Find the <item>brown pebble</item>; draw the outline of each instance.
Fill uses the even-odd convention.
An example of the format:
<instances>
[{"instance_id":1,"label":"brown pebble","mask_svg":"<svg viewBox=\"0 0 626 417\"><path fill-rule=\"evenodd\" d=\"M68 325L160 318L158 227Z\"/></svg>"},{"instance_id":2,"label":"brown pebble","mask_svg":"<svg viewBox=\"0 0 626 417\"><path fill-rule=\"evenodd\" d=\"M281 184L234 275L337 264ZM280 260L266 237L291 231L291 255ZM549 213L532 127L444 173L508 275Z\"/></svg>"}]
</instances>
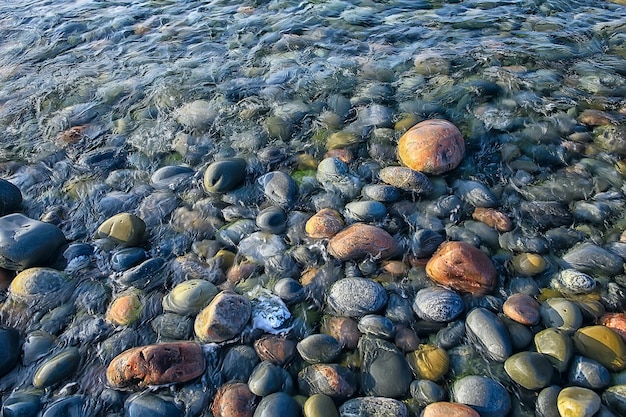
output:
<instances>
[{"instance_id":1,"label":"brown pebble","mask_svg":"<svg viewBox=\"0 0 626 417\"><path fill-rule=\"evenodd\" d=\"M313 364L301 370L298 375L298 385L303 392L309 396L318 393L327 395L333 398L337 398L344 399L352 396L356 390L356 377L348 368L335 364Z\"/></svg>"},{"instance_id":2,"label":"brown pebble","mask_svg":"<svg viewBox=\"0 0 626 417\"><path fill-rule=\"evenodd\" d=\"M228 383L220 387L216 394L211 408L214 417L253 417L256 406L255 402L256 397L249 389L246 383Z\"/></svg>"},{"instance_id":3,"label":"brown pebble","mask_svg":"<svg viewBox=\"0 0 626 417\"><path fill-rule=\"evenodd\" d=\"M328 238L332 237L338 233L345 225L343 220L339 212L330 208L324 208L311 217L305 224L305 231L308 236L315 239Z\"/></svg>"},{"instance_id":4,"label":"brown pebble","mask_svg":"<svg viewBox=\"0 0 626 417\"><path fill-rule=\"evenodd\" d=\"M291 361L295 354L296 344L294 341L281 336L273 335L265 335L255 341L254 348L260 360L265 361L281 366Z\"/></svg>"},{"instance_id":5,"label":"brown pebble","mask_svg":"<svg viewBox=\"0 0 626 417\"><path fill-rule=\"evenodd\" d=\"M230 267L226 273L226 281L231 285L235 285L240 282L250 277L259 269L259 265L257 263L248 261L241 261L243 262L234 265Z\"/></svg>"},{"instance_id":6,"label":"brown pebble","mask_svg":"<svg viewBox=\"0 0 626 417\"><path fill-rule=\"evenodd\" d=\"M425 407L420 417L480 417L480 414L475 410L469 406L464 404L447 402L435 402L437 403L432 403Z\"/></svg>"},{"instance_id":7,"label":"brown pebble","mask_svg":"<svg viewBox=\"0 0 626 417\"><path fill-rule=\"evenodd\" d=\"M334 257L340 260L352 260L370 257L377 258L387 258L392 256L396 253L397 245L394 239L388 232L381 228L363 223L355 223L335 235L328 243L328 252Z\"/></svg>"},{"instance_id":8,"label":"brown pebble","mask_svg":"<svg viewBox=\"0 0 626 417\"><path fill-rule=\"evenodd\" d=\"M520 293L516 293L507 298L503 305L503 311L506 316L515 321L524 325L534 325L538 323L541 317L540 314L540 304L532 297L526 294Z\"/></svg>"},{"instance_id":9,"label":"brown pebble","mask_svg":"<svg viewBox=\"0 0 626 417\"><path fill-rule=\"evenodd\" d=\"M409 268L407 264L401 261L395 260L388 260L383 262L382 262L381 266L384 271L390 274L395 277L403 276L407 274L409 270Z\"/></svg>"},{"instance_id":10,"label":"brown pebble","mask_svg":"<svg viewBox=\"0 0 626 417\"><path fill-rule=\"evenodd\" d=\"M509 217L504 213L498 210L491 208L483 208L479 207L474 210L472 215L473 219L483 223L490 227L494 228L500 232L507 232L513 230L513 225Z\"/></svg>"},{"instance_id":11,"label":"brown pebble","mask_svg":"<svg viewBox=\"0 0 626 417\"><path fill-rule=\"evenodd\" d=\"M490 293L494 288L497 282L497 272L490 258L480 250L473 246L464 242L449 241L441 244L426 265L426 273L433 281L458 291L478 295Z\"/></svg>"},{"instance_id":12,"label":"brown pebble","mask_svg":"<svg viewBox=\"0 0 626 417\"><path fill-rule=\"evenodd\" d=\"M358 323L354 320L348 317L342 317L328 316L323 319L320 331L333 337L345 348L351 350L357 347L360 336L360 332L358 329Z\"/></svg>"},{"instance_id":13,"label":"brown pebble","mask_svg":"<svg viewBox=\"0 0 626 417\"><path fill-rule=\"evenodd\" d=\"M143 304L140 297L140 292L134 288L120 295L112 301L105 315L106 320L115 325L122 326L127 326L132 324L141 318L143 310Z\"/></svg>"},{"instance_id":14,"label":"brown pebble","mask_svg":"<svg viewBox=\"0 0 626 417\"><path fill-rule=\"evenodd\" d=\"M614 116L609 113L600 110L592 109L586 109L578 116L577 120L581 123L590 126L596 126L616 124L620 121Z\"/></svg>"},{"instance_id":15,"label":"brown pebble","mask_svg":"<svg viewBox=\"0 0 626 417\"><path fill-rule=\"evenodd\" d=\"M621 336L626 343L626 313L606 313L598 319L598 324L604 325L614 331Z\"/></svg>"},{"instance_id":16,"label":"brown pebble","mask_svg":"<svg viewBox=\"0 0 626 417\"><path fill-rule=\"evenodd\" d=\"M110 385L115 388L143 388L154 385L161 385L186 382L195 379L204 373L205 367L205 358L201 346L193 342L176 342L143 346L130 349L115 357L108 366L106 376Z\"/></svg>"},{"instance_id":17,"label":"brown pebble","mask_svg":"<svg viewBox=\"0 0 626 417\"><path fill-rule=\"evenodd\" d=\"M396 330L394 342L396 346L400 351L405 352L409 352L417 350L419 347L421 342L414 330L408 327L401 325L397 325Z\"/></svg>"},{"instance_id":18,"label":"brown pebble","mask_svg":"<svg viewBox=\"0 0 626 417\"><path fill-rule=\"evenodd\" d=\"M354 160L354 156L352 152L348 149L342 148L335 148L337 149L332 149L327 152L326 151L325 158L329 157L333 157L338 159L344 162L345 163L350 163Z\"/></svg>"},{"instance_id":19,"label":"brown pebble","mask_svg":"<svg viewBox=\"0 0 626 417\"><path fill-rule=\"evenodd\" d=\"M194 323L194 330L196 335L202 342L209 343L220 343L237 337L245 327L251 316L251 305L249 300L244 296L228 291L222 291L213 298L209 305L199 312Z\"/></svg>"},{"instance_id":20,"label":"brown pebble","mask_svg":"<svg viewBox=\"0 0 626 417\"><path fill-rule=\"evenodd\" d=\"M398 156L402 163L413 170L435 175L441 174L457 167L463 159L465 151L465 144L461 133L455 125L448 121L440 119L433 119L418 123L401 136L398 143Z\"/></svg>"}]
</instances>

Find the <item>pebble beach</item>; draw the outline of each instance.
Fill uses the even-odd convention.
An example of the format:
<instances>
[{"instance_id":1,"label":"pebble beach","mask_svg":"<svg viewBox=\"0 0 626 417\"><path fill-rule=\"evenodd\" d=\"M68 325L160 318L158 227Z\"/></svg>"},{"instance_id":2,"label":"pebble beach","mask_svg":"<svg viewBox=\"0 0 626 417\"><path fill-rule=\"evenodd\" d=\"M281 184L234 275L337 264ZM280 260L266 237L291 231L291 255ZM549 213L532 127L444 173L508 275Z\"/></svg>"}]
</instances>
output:
<instances>
[{"instance_id":1,"label":"pebble beach","mask_svg":"<svg viewBox=\"0 0 626 417\"><path fill-rule=\"evenodd\" d=\"M623 0L311 1L148 0L3 1L0 10L0 417L618 417L626 415L626 6Z\"/></svg>"}]
</instances>

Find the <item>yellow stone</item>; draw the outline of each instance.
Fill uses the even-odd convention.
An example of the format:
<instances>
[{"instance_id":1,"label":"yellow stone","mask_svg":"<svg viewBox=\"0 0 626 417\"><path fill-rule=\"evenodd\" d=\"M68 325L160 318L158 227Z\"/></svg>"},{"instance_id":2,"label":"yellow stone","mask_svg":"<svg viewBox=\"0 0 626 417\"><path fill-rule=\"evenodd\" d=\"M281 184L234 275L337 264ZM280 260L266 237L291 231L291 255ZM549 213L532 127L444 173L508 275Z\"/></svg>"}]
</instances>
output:
<instances>
[{"instance_id":1,"label":"yellow stone","mask_svg":"<svg viewBox=\"0 0 626 417\"><path fill-rule=\"evenodd\" d=\"M540 273L544 271L546 267L546 260L541 256L537 254L529 253L522 253L515 256L512 261L513 266L516 272L526 275L535 275Z\"/></svg>"},{"instance_id":2,"label":"yellow stone","mask_svg":"<svg viewBox=\"0 0 626 417\"><path fill-rule=\"evenodd\" d=\"M417 379L425 379L433 381L439 380L442 376L446 374L449 368L449 356L445 350L433 345L421 344L418 349L407 354L406 357L408 363Z\"/></svg>"},{"instance_id":3,"label":"yellow stone","mask_svg":"<svg viewBox=\"0 0 626 417\"><path fill-rule=\"evenodd\" d=\"M581 387L567 387L561 390L557 398L557 408L561 417L592 417L600 408L601 404L601 400L598 394L589 389Z\"/></svg>"},{"instance_id":4,"label":"yellow stone","mask_svg":"<svg viewBox=\"0 0 626 417\"><path fill-rule=\"evenodd\" d=\"M146 229L146 224L142 219L130 213L120 213L108 219L99 226L96 234L98 238L108 238L119 244L130 246L134 246L138 244L143 240Z\"/></svg>"},{"instance_id":5,"label":"yellow stone","mask_svg":"<svg viewBox=\"0 0 626 417\"><path fill-rule=\"evenodd\" d=\"M576 347L581 354L598 362L613 371L620 371L626 368L626 344L619 334L607 327L600 325L594 325L581 328L574 334L573 339Z\"/></svg>"},{"instance_id":6,"label":"yellow stone","mask_svg":"<svg viewBox=\"0 0 626 417\"><path fill-rule=\"evenodd\" d=\"M340 148L344 148L345 147L357 143L358 139L354 133L344 131L340 131L334 133L329 136L327 140L326 147L329 150Z\"/></svg>"}]
</instances>

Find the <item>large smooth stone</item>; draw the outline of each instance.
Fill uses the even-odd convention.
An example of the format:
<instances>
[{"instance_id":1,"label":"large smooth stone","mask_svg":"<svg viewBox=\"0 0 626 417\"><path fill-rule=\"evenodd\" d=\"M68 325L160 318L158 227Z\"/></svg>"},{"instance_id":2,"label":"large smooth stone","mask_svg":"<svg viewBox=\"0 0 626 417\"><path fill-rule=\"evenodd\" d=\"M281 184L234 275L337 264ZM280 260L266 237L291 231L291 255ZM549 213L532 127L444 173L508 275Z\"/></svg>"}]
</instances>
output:
<instances>
[{"instance_id":1,"label":"large smooth stone","mask_svg":"<svg viewBox=\"0 0 626 417\"><path fill-rule=\"evenodd\" d=\"M129 213L121 213L111 217L103 222L98 228L96 233L96 237L101 238L108 238L118 244L126 246L136 246L143 241L146 230L146 225L144 221L136 215Z\"/></svg>"},{"instance_id":2,"label":"large smooth stone","mask_svg":"<svg viewBox=\"0 0 626 417\"><path fill-rule=\"evenodd\" d=\"M66 242L63 232L55 225L31 219L21 214L16 213L0 217L0 267L5 269L18 271L35 266L47 266L54 260L61 248Z\"/></svg>"},{"instance_id":3,"label":"large smooth stone","mask_svg":"<svg viewBox=\"0 0 626 417\"><path fill-rule=\"evenodd\" d=\"M568 367L569 362L573 356L574 352L574 345L569 335L563 331L555 328L548 328L541 331L534 336L534 342L537 352L543 354L551 364L555 367L558 372L565 372Z\"/></svg>"},{"instance_id":4,"label":"large smooth stone","mask_svg":"<svg viewBox=\"0 0 626 417\"><path fill-rule=\"evenodd\" d=\"M490 378L482 376L471 375L461 378L454 382L452 389L452 394L454 401L468 405L477 411L483 417L499 417L506 416L511 407L511 399L505 388L498 382Z\"/></svg>"},{"instance_id":5,"label":"large smooth stone","mask_svg":"<svg viewBox=\"0 0 626 417\"><path fill-rule=\"evenodd\" d=\"M408 417L409 414L406 405L400 401L391 398L373 397L361 397L348 400L339 407L339 413L340 417Z\"/></svg>"},{"instance_id":6,"label":"large smooth stone","mask_svg":"<svg viewBox=\"0 0 626 417\"><path fill-rule=\"evenodd\" d=\"M252 417L256 408L255 401L256 397L249 389L246 383L229 383L221 386L217 392L211 408L213 413L214 417Z\"/></svg>"},{"instance_id":7,"label":"large smooth stone","mask_svg":"<svg viewBox=\"0 0 626 417\"><path fill-rule=\"evenodd\" d=\"M601 403L601 397L593 391L589 389L581 387L567 387L560 391L557 400L557 407L561 417L591 417L600 409Z\"/></svg>"},{"instance_id":8,"label":"large smooth stone","mask_svg":"<svg viewBox=\"0 0 626 417\"><path fill-rule=\"evenodd\" d=\"M626 385L615 385L606 389L602 395L603 402L606 404L620 416L626 415Z\"/></svg>"},{"instance_id":9,"label":"large smooth stone","mask_svg":"<svg viewBox=\"0 0 626 417\"><path fill-rule=\"evenodd\" d=\"M441 285L463 292L478 295L489 293L493 290L497 282L497 272L490 258L480 250L470 244L463 242L448 241L441 244L426 265L426 274L434 281Z\"/></svg>"},{"instance_id":10,"label":"large smooth stone","mask_svg":"<svg viewBox=\"0 0 626 417\"><path fill-rule=\"evenodd\" d=\"M434 345L422 344L415 350L410 352L406 355L406 359L413 373L418 380L424 380L437 381L447 373L449 368L450 360L447 352L443 349Z\"/></svg>"},{"instance_id":11,"label":"large smooth stone","mask_svg":"<svg viewBox=\"0 0 626 417\"><path fill-rule=\"evenodd\" d=\"M20 335L18 330L10 327L1 326L0 329L0 352L3 352L0 356L0 378L9 372L10 372L17 363L21 352Z\"/></svg>"},{"instance_id":12,"label":"large smooth stone","mask_svg":"<svg viewBox=\"0 0 626 417\"><path fill-rule=\"evenodd\" d=\"M456 292L440 287L428 287L418 291L412 306L415 313L420 319L443 323L452 321L458 317L463 311L465 307L463 300Z\"/></svg>"},{"instance_id":13,"label":"large smooth stone","mask_svg":"<svg viewBox=\"0 0 626 417\"><path fill-rule=\"evenodd\" d=\"M21 192L18 187L10 182L0 178L0 217L14 212L19 211L20 207L22 203L22 196Z\"/></svg>"},{"instance_id":14,"label":"large smooth stone","mask_svg":"<svg viewBox=\"0 0 626 417\"><path fill-rule=\"evenodd\" d=\"M210 282L202 279L191 279L177 285L163 298L162 305L164 310L176 313L182 315L193 315L197 313L207 306L210 302L219 292L218 288Z\"/></svg>"},{"instance_id":15,"label":"large smooth stone","mask_svg":"<svg viewBox=\"0 0 626 417\"><path fill-rule=\"evenodd\" d=\"M37 307L58 305L64 302L67 296L69 296L73 287L72 283L69 278L65 273L50 268L34 267L25 270L19 273L12 281L9 290L11 296L17 300L27 302L37 302Z\"/></svg>"},{"instance_id":16,"label":"large smooth stone","mask_svg":"<svg viewBox=\"0 0 626 417\"><path fill-rule=\"evenodd\" d=\"M607 368L603 366L597 361L581 356L574 357L574 359L568 371L568 380L573 385L580 386L594 390L599 390L608 386L611 381L611 376Z\"/></svg>"},{"instance_id":17,"label":"large smooth stone","mask_svg":"<svg viewBox=\"0 0 626 417\"><path fill-rule=\"evenodd\" d=\"M342 347L338 340L329 335L321 333L322 334L313 334L306 337L299 342L297 344L296 348L301 357L307 362L312 364L317 363L330 363L335 361L341 353Z\"/></svg>"},{"instance_id":18,"label":"large smooth stone","mask_svg":"<svg viewBox=\"0 0 626 417\"><path fill-rule=\"evenodd\" d=\"M40 396L35 392L28 390L21 391L17 390L12 392L9 396L4 398L1 410L0 411L0 415L8 417L37 417L41 408L41 401Z\"/></svg>"},{"instance_id":19,"label":"large smooth stone","mask_svg":"<svg viewBox=\"0 0 626 417\"><path fill-rule=\"evenodd\" d=\"M527 389L532 390L538 390L544 388L550 383L553 373L551 364L541 353L531 352L520 352L511 356L505 361L504 366L506 372L512 380Z\"/></svg>"},{"instance_id":20,"label":"large smooth stone","mask_svg":"<svg viewBox=\"0 0 626 417\"><path fill-rule=\"evenodd\" d=\"M47 388L69 377L77 370L81 360L81 355L76 347L68 347L45 361L37 370L33 377L33 386L37 388Z\"/></svg>"},{"instance_id":21,"label":"large smooth stone","mask_svg":"<svg viewBox=\"0 0 626 417\"><path fill-rule=\"evenodd\" d=\"M204 175L203 182L205 190L216 193L224 193L233 190L245 180L247 164L243 158L228 158L211 163L206 169Z\"/></svg>"},{"instance_id":22,"label":"large smooth stone","mask_svg":"<svg viewBox=\"0 0 626 417\"><path fill-rule=\"evenodd\" d=\"M581 354L598 362L612 371L620 371L626 368L626 345L622 338L615 332L607 327L599 325L594 326L589 326L581 328L574 334L573 339L575 345L577 349Z\"/></svg>"},{"instance_id":23,"label":"large smooth stone","mask_svg":"<svg viewBox=\"0 0 626 417\"><path fill-rule=\"evenodd\" d=\"M328 305L338 316L354 317L358 317L376 312L383 308L387 302L388 298L387 294L383 286L377 282L369 279L363 278L350 277L337 280L331 287L328 293L327 300ZM354 296L358 293L358 297Z\"/></svg>"},{"instance_id":24,"label":"large smooth stone","mask_svg":"<svg viewBox=\"0 0 626 417\"><path fill-rule=\"evenodd\" d=\"M282 392L278 392L269 395L263 398L258 405L254 413L253 417L274 417L278 416L283 417L300 417L300 407L296 401L288 394Z\"/></svg>"},{"instance_id":25,"label":"large smooth stone","mask_svg":"<svg viewBox=\"0 0 626 417\"><path fill-rule=\"evenodd\" d=\"M115 357L108 366L106 375L110 386L117 388L144 388L148 386L187 382L203 374L206 366L204 354L201 346L192 342L174 342L143 346L132 348Z\"/></svg>"},{"instance_id":26,"label":"large smooth stone","mask_svg":"<svg viewBox=\"0 0 626 417\"><path fill-rule=\"evenodd\" d=\"M391 257L396 253L397 245L393 237L385 230L375 226L361 223L356 223L341 231L331 238L328 243L328 252L334 257L342 261L349 260L353 260L371 257L378 259Z\"/></svg>"},{"instance_id":27,"label":"large smooth stone","mask_svg":"<svg viewBox=\"0 0 626 417\"><path fill-rule=\"evenodd\" d=\"M266 198L272 203L285 209L289 209L294 206L298 198L299 193L298 188L294 180L287 173L280 171L274 171L263 175L257 180Z\"/></svg>"},{"instance_id":28,"label":"large smooth stone","mask_svg":"<svg viewBox=\"0 0 626 417\"><path fill-rule=\"evenodd\" d=\"M480 414L472 408L464 404L447 402L438 402L427 405L424 409L419 417L480 417Z\"/></svg>"},{"instance_id":29,"label":"large smooth stone","mask_svg":"<svg viewBox=\"0 0 626 417\"><path fill-rule=\"evenodd\" d=\"M545 301L541 304L540 313L543 325L547 328L555 328L570 333L576 331L582 324L583 319L581 310L573 302L563 298L552 298Z\"/></svg>"},{"instance_id":30,"label":"large smooth stone","mask_svg":"<svg viewBox=\"0 0 626 417\"><path fill-rule=\"evenodd\" d=\"M125 417L142 417L146 416L155 417L182 417L183 413L176 405L174 401L166 399L161 396L145 392L141 392L130 396L126 401L124 405Z\"/></svg>"},{"instance_id":31,"label":"large smooth stone","mask_svg":"<svg viewBox=\"0 0 626 417\"><path fill-rule=\"evenodd\" d=\"M465 151L465 144L461 133L457 127L449 121L438 119L431 119L417 124L403 134L398 143L398 155L401 162L413 170L423 172L427 174L438 175L456 168L463 159Z\"/></svg>"},{"instance_id":32,"label":"large smooth stone","mask_svg":"<svg viewBox=\"0 0 626 417\"><path fill-rule=\"evenodd\" d=\"M251 317L252 311L252 307L250 302L246 297L230 292L221 292L213 298L207 307L200 311L195 320L194 327L195 334L201 341L209 343L211 342L218 343L237 337L245 327Z\"/></svg>"},{"instance_id":33,"label":"large smooth stone","mask_svg":"<svg viewBox=\"0 0 626 417\"><path fill-rule=\"evenodd\" d=\"M323 394L314 394L307 399L303 407L304 417L339 417L338 411L333 401L330 397Z\"/></svg>"},{"instance_id":34,"label":"large smooth stone","mask_svg":"<svg viewBox=\"0 0 626 417\"><path fill-rule=\"evenodd\" d=\"M336 364L314 364L302 369L298 374L298 385L301 391L309 396L318 393L326 395L334 399L345 399L352 396L357 391L357 382L356 377L350 369Z\"/></svg>"},{"instance_id":35,"label":"large smooth stone","mask_svg":"<svg viewBox=\"0 0 626 417\"><path fill-rule=\"evenodd\" d=\"M408 391L413 378L411 373L408 368L408 363L400 351L391 343L381 339L364 336L360 339L358 346L361 361L360 374L361 388L364 393L371 396L393 397L400 398L404 396Z\"/></svg>"},{"instance_id":36,"label":"large smooth stone","mask_svg":"<svg viewBox=\"0 0 626 417\"><path fill-rule=\"evenodd\" d=\"M561 257L563 263L566 267L575 269L584 273L593 274L598 274L611 276L624 273L624 261L620 256L592 243L583 243L573 248Z\"/></svg>"},{"instance_id":37,"label":"large smooth stone","mask_svg":"<svg viewBox=\"0 0 626 417\"><path fill-rule=\"evenodd\" d=\"M492 360L499 362L504 362L513 352L511 337L507 327L497 315L490 311L484 308L475 308L466 316L466 331L470 339L479 346L480 350L484 352L486 356Z\"/></svg>"}]
</instances>

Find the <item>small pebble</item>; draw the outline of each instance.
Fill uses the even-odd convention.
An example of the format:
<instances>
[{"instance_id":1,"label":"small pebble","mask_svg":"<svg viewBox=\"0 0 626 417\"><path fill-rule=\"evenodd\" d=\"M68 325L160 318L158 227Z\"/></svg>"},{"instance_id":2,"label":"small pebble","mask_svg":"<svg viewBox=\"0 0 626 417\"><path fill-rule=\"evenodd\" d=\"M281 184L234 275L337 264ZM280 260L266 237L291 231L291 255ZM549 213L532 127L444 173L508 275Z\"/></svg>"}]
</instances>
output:
<instances>
[{"instance_id":1,"label":"small pebble","mask_svg":"<svg viewBox=\"0 0 626 417\"><path fill-rule=\"evenodd\" d=\"M571 417L592 416L600 409L601 401L600 396L593 391L589 389L581 387L566 387L560 391L557 400L557 407L561 417Z\"/></svg>"}]
</instances>

